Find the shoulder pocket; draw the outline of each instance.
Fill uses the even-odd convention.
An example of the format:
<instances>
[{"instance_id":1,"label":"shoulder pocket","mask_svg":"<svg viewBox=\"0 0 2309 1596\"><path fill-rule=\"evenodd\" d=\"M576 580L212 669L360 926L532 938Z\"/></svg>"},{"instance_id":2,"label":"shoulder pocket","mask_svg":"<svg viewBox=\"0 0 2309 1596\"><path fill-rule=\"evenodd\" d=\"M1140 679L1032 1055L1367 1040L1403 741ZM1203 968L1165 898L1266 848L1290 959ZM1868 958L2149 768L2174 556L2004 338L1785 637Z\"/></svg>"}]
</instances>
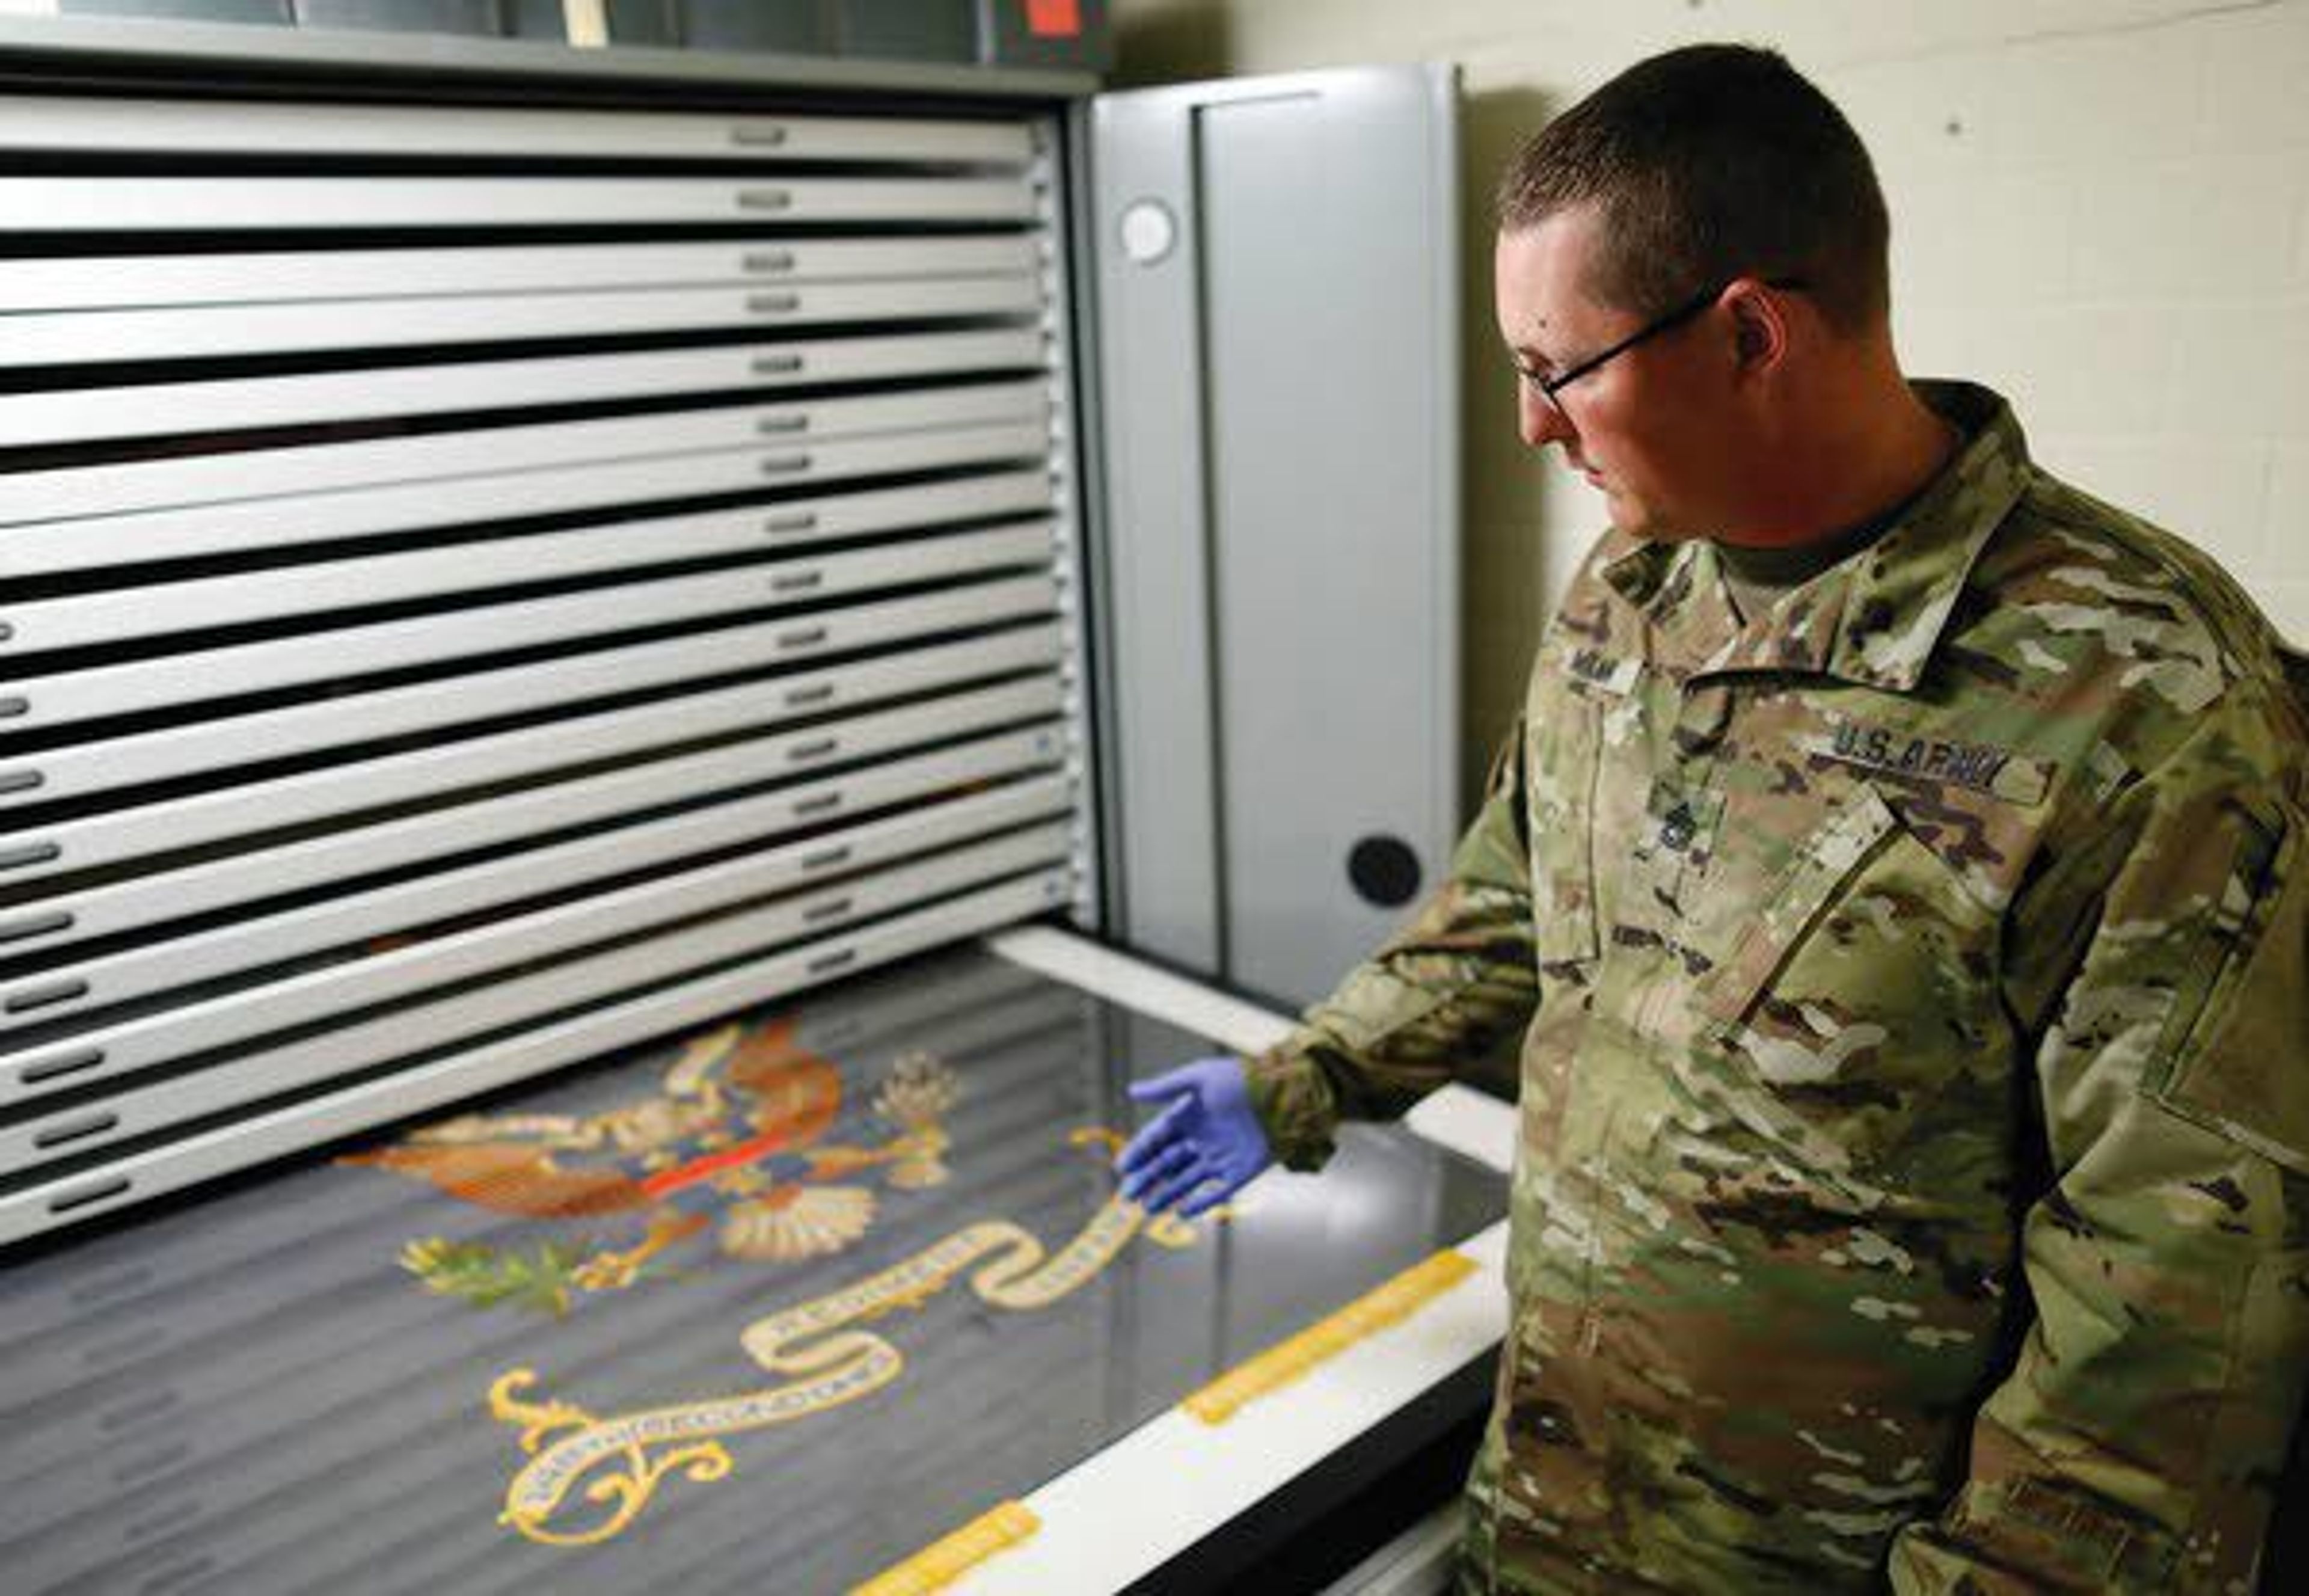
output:
<instances>
[{"instance_id":1,"label":"shoulder pocket","mask_svg":"<svg viewBox=\"0 0 2309 1596\"><path fill-rule=\"evenodd\" d=\"M2270 816L2237 816L2241 832L2227 884L2195 958L2176 977L2150 1078L2149 1094L2174 1111L2304 1175L2309 1175L2309 1033L2302 1024L2309 994L2309 884L2300 881L2302 827L2287 811Z\"/></svg>"},{"instance_id":2,"label":"shoulder pocket","mask_svg":"<svg viewBox=\"0 0 2309 1596\"><path fill-rule=\"evenodd\" d=\"M1836 896L1839 886L1900 827L1898 819L1874 786L1862 782L1803 846L1779 886L1701 984L1699 1004L1708 1019L1719 1027L1735 1026L1745 1019L1760 994Z\"/></svg>"}]
</instances>

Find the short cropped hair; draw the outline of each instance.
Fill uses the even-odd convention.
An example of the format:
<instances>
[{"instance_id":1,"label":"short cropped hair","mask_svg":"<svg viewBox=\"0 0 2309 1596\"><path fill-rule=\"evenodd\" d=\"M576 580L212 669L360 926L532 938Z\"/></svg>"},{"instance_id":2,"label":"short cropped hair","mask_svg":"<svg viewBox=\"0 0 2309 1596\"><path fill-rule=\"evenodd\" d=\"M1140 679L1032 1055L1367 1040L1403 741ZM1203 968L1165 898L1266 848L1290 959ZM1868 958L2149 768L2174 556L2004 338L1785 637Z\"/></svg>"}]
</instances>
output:
<instances>
[{"instance_id":1,"label":"short cropped hair","mask_svg":"<svg viewBox=\"0 0 2309 1596\"><path fill-rule=\"evenodd\" d=\"M1654 316L1739 274L1801 279L1833 327L1849 334L1881 323L1889 314L1888 215L1872 162L1855 131L1830 100L1774 50L1733 45L1701 45L1665 53L1632 66L1552 121L1525 145L1505 171L1495 198L1500 230L1521 231L1563 210L1593 203L1602 217L1601 252L1587 290L1603 301Z\"/></svg>"}]
</instances>

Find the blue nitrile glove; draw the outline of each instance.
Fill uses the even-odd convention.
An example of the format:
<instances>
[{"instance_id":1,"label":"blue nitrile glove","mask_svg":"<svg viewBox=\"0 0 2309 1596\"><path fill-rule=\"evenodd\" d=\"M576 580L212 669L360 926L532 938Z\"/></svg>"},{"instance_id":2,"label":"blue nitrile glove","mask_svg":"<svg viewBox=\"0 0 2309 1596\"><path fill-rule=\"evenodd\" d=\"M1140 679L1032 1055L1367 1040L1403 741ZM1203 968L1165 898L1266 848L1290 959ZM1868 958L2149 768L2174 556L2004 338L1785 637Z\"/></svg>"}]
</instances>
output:
<instances>
[{"instance_id":1,"label":"blue nitrile glove","mask_svg":"<svg viewBox=\"0 0 2309 1596\"><path fill-rule=\"evenodd\" d=\"M1119 1157L1116 1167L1122 1175L1121 1194L1154 1213L1175 1207L1182 1217L1193 1218L1230 1197L1273 1161L1267 1138L1250 1103L1242 1061L1228 1055L1195 1060L1161 1075L1131 1084L1128 1089L1134 1101L1165 1104L1160 1115L1140 1130Z\"/></svg>"}]
</instances>

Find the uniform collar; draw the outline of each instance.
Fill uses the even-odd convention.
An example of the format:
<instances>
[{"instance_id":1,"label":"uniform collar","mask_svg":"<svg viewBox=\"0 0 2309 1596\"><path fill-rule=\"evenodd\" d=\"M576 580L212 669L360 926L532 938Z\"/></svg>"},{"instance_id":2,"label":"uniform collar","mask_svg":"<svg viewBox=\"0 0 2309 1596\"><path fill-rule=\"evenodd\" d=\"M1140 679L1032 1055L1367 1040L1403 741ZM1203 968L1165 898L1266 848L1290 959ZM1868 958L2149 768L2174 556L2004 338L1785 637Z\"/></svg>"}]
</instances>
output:
<instances>
[{"instance_id":1,"label":"uniform collar","mask_svg":"<svg viewBox=\"0 0 2309 1596\"><path fill-rule=\"evenodd\" d=\"M1966 383L1918 382L1917 395L1962 430L1967 441L1888 531L1864 551L1822 572L1780 601L1769 615L1743 631L1731 601L1714 544L1704 540L1657 544L1614 532L1602 552L1604 580L1645 615L1654 664L1682 677L1756 670L1819 673L1894 691L1910 690L1918 682L1981 550L2026 489L2031 468L2022 431L2007 402L1990 390Z\"/></svg>"}]
</instances>

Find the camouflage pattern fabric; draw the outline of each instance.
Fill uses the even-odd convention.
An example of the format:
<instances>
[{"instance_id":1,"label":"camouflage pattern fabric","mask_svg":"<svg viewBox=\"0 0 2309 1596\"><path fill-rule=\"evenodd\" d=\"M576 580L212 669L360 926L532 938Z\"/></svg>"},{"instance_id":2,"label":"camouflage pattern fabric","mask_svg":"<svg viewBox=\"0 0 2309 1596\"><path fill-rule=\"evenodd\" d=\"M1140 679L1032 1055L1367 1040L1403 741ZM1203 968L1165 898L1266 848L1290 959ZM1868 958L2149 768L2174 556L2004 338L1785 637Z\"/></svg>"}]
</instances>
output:
<instances>
[{"instance_id":1,"label":"camouflage pattern fabric","mask_svg":"<svg viewBox=\"0 0 2309 1596\"><path fill-rule=\"evenodd\" d=\"M2247 1592L2309 1362L2309 863L2304 856L2305 724L2267 622L2201 553L2035 469L2008 407L1978 387L1918 385L1969 441L1881 541L1793 591L1743 630L1726 599L1713 547L1604 537L1579 572L1540 647L1523 716L1437 897L1252 1071L1254 1106L1286 1165L1319 1166L1340 1116L1396 1114L1506 1035L1524 1033L1509 1271L1512 1318L1488 1435L1471 1482L1465 1589L1510 1592Z\"/></svg>"}]
</instances>

